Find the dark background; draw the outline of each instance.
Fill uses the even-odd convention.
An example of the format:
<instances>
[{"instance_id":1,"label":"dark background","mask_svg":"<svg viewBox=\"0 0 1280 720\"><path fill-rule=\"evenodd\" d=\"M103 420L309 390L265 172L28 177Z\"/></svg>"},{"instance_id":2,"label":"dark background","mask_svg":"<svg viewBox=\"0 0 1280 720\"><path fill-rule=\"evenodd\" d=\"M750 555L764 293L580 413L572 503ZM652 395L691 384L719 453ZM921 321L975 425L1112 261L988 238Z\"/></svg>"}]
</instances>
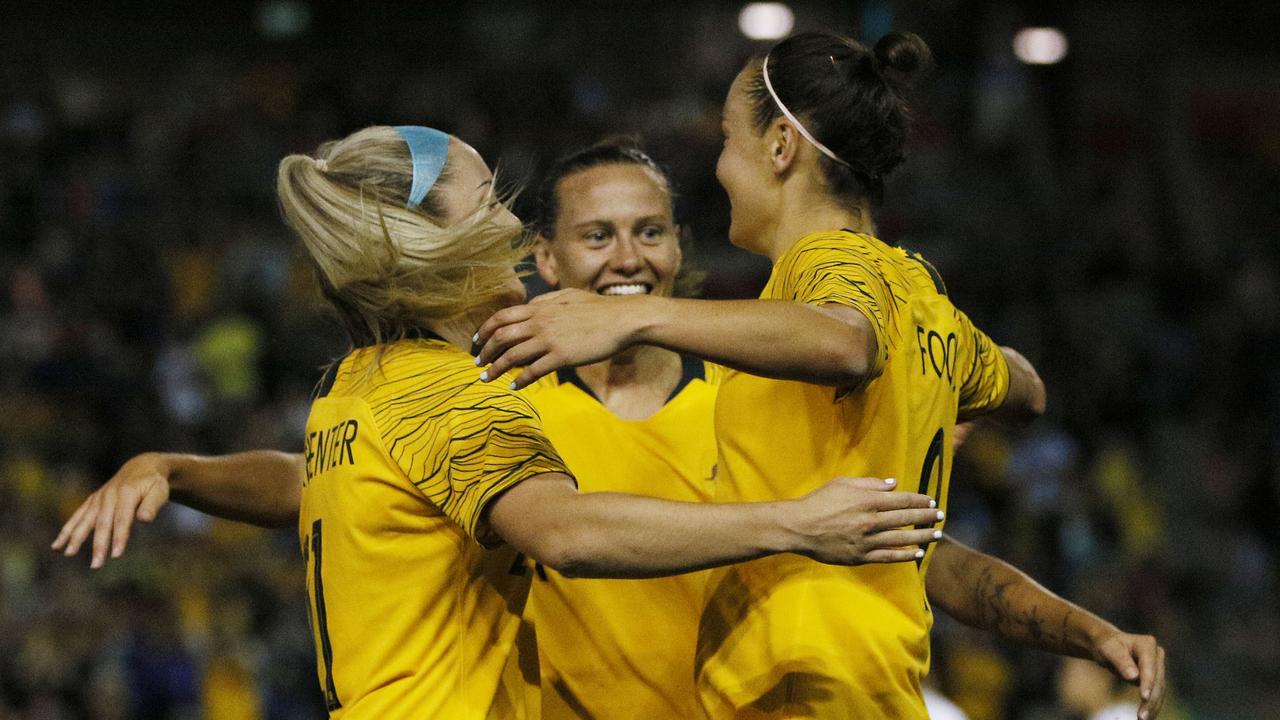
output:
<instances>
[{"instance_id":1,"label":"dark background","mask_svg":"<svg viewBox=\"0 0 1280 720\"><path fill-rule=\"evenodd\" d=\"M309 272L275 211L273 181L277 160L369 124L432 124L475 145L512 185L532 186L554 157L614 133L635 134L674 175L710 297L749 297L761 288L768 265L727 245L728 202L713 178L722 95L744 59L769 48L738 33L738 3L327 3L4 3L0 21L0 718L283 718L315 716L319 707L297 542L292 531L260 532L173 507L136 537L128 555L97 574L46 549L64 517L126 458L146 449L222 452L262 446L295 450L320 366L344 349L341 334L321 318ZM1280 373L1280 44L1280 4L904 2L792 2L798 30L832 28L872 41L892 28L919 32L936 52L938 69L919 87L913 145L876 218L883 239L921 251L940 268L957 303L1000 342L1020 348L1039 368L1050 392L1049 415L1029 432L979 431L957 459L948 529L1126 628L1155 633L1168 648L1176 718L1280 718ZM933 677L974 718L1059 718L1054 658L994 641L939 618ZM1071 50L1060 65L1025 67L1011 53L1012 34L1023 25L1056 25L1067 34Z\"/></svg>"}]
</instances>

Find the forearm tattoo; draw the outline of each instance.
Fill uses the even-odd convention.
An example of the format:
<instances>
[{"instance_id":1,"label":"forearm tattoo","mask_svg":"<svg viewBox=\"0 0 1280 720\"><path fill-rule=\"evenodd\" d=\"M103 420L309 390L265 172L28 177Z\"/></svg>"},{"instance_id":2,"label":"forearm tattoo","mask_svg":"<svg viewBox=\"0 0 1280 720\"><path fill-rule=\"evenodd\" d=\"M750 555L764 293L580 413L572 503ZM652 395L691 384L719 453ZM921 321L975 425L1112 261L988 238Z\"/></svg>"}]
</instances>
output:
<instances>
[{"instance_id":1,"label":"forearm tattoo","mask_svg":"<svg viewBox=\"0 0 1280 720\"><path fill-rule=\"evenodd\" d=\"M1068 630L1075 610L1052 597L1034 597L1046 595L1043 591L1032 593L1027 591L1028 580L998 573L995 568L987 567L981 570L972 588L972 599L978 625L1007 639L1030 644L1052 651L1063 652L1068 649Z\"/></svg>"}]
</instances>

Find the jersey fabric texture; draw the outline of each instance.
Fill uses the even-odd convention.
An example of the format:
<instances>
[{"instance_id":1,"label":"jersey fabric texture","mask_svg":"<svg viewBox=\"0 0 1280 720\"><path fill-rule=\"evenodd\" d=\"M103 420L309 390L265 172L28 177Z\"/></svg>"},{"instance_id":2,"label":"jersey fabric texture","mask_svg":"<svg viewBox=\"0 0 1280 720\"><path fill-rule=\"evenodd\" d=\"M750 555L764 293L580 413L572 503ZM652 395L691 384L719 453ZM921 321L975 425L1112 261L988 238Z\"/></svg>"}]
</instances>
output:
<instances>
[{"instance_id":1,"label":"jersey fabric texture","mask_svg":"<svg viewBox=\"0 0 1280 720\"><path fill-rule=\"evenodd\" d=\"M483 537L482 512L488 502L513 485L541 473L567 473L567 469L543 433L537 413L527 400L506 389L505 383L481 383L472 358L439 339L423 338L355 350L331 373L331 387L321 389L308 417L299 531L307 567L307 586L320 683L332 718L486 718L524 720L524 689L512 651L529 585L513 549L486 549L497 537Z\"/></svg>"},{"instance_id":2,"label":"jersey fabric texture","mask_svg":"<svg viewBox=\"0 0 1280 720\"><path fill-rule=\"evenodd\" d=\"M536 631L540 665L542 720L593 718L691 718L699 714L693 678L693 661L698 622L704 596L705 572L647 580L606 580L570 578L537 566L525 615ZM707 502L713 499L716 452L712 427L718 367L690 358L683 358L681 380L663 408L645 420L623 420L604 406L571 368L546 377L523 391L542 416L546 433L574 473L581 492L621 492L687 502Z\"/></svg>"},{"instance_id":3,"label":"jersey fabric texture","mask_svg":"<svg viewBox=\"0 0 1280 720\"><path fill-rule=\"evenodd\" d=\"M954 427L959 410L979 412L1002 404L1008 388L1008 368L999 349L952 304L936 271L917 255L847 230L806 235L778 259L761 298L855 308L867 317L875 335L877 351L869 379L861 388L842 390L799 382L772 380L728 370L720 386L715 418L718 447L717 500L739 502L796 498L840 475L897 478L899 490L927 493L946 509ZM922 582L932 553L919 562L834 568L794 555L781 555L710 571L707 605L700 627L696 663L701 703L711 718L927 718L920 684L929 667L929 632L933 621Z\"/></svg>"}]
</instances>

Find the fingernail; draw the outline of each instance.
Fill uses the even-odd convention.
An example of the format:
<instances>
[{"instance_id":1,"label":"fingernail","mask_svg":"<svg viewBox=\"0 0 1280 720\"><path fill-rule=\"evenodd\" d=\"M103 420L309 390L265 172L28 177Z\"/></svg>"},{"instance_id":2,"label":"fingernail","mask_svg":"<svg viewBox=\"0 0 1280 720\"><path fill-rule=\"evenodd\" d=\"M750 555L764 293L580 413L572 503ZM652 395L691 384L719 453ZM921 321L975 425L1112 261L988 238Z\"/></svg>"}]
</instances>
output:
<instances>
[{"instance_id":1,"label":"fingernail","mask_svg":"<svg viewBox=\"0 0 1280 720\"><path fill-rule=\"evenodd\" d=\"M117 546L112 549L111 557L115 558L119 558L123 551L122 547Z\"/></svg>"},{"instance_id":2,"label":"fingernail","mask_svg":"<svg viewBox=\"0 0 1280 720\"><path fill-rule=\"evenodd\" d=\"M478 355L474 357L474 364L477 366L481 365L481 360L479 356Z\"/></svg>"},{"instance_id":3,"label":"fingernail","mask_svg":"<svg viewBox=\"0 0 1280 720\"><path fill-rule=\"evenodd\" d=\"M938 511L937 512L937 520L940 521L944 520L945 516L945 515L944 511L940 510Z\"/></svg>"},{"instance_id":4,"label":"fingernail","mask_svg":"<svg viewBox=\"0 0 1280 720\"><path fill-rule=\"evenodd\" d=\"M103 560L99 557L94 557L91 563L91 569L99 569L103 564Z\"/></svg>"},{"instance_id":5,"label":"fingernail","mask_svg":"<svg viewBox=\"0 0 1280 720\"><path fill-rule=\"evenodd\" d=\"M894 478L886 478L884 482L888 485L892 485L896 483L896 479Z\"/></svg>"},{"instance_id":6,"label":"fingernail","mask_svg":"<svg viewBox=\"0 0 1280 720\"><path fill-rule=\"evenodd\" d=\"M477 331L474 335L473 333L472 341L473 343L477 343L479 339L479 335Z\"/></svg>"},{"instance_id":7,"label":"fingernail","mask_svg":"<svg viewBox=\"0 0 1280 720\"><path fill-rule=\"evenodd\" d=\"M1143 700L1146 700L1150 698L1150 692L1149 690L1145 690L1141 692L1141 696Z\"/></svg>"},{"instance_id":8,"label":"fingernail","mask_svg":"<svg viewBox=\"0 0 1280 720\"><path fill-rule=\"evenodd\" d=\"M936 540L941 539L942 535L943 534L941 530L936 530L933 534L933 538Z\"/></svg>"},{"instance_id":9,"label":"fingernail","mask_svg":"<svg viewBox=\"0 0 1280 720\"><path fill-rule=\"evenodd\" d=\"M485 381L487 382L489 380L488 371L486 370L481 373L479 377L481 381Z\"/></svg>"},{"instance_id":10,"label":"fingernail","mask_svg":"<svg viewBox=\"0 0 1280 720\"><path fill-rule=\"evenodd\" d=\"M925 554L924 550L920 549L918 549L915 553L915 558L918 559L923 558Z\"/></svg>"},{"instance_id":11,"label":"fingernail","mask_svg":"<svg viewBox=\"0 0 1280 720\"><path fill-rule=\"evenodd\" d=\"M509 384L509 389L514 391L515 389L516 391L516 384L517 383L513 382Z\"/></svg>"},{"instance_id":12,"label":"fingernail","mask_svg":"<svg viewBox=\"0 0 1280 720\"><path fill-rule=\"evenodd\" d=\"M937 505L936 500L930 499L930 502L929 507L932 508L936 508Z\"/></svg>"}]
</instances>

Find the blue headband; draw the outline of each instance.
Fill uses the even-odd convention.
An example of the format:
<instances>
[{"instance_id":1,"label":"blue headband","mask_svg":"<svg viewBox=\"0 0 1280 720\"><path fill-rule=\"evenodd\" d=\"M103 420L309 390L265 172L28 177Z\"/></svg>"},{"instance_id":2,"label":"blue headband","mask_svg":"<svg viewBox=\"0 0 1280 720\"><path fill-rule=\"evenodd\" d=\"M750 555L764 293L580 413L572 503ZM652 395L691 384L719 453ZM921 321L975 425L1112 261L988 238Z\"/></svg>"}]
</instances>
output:
<instances>
[{"instance_id":1,"label":"blue headband","mask_svg":"<svg viewBox=\"0 0 1280 720\"><path fill-rule=\"evenodd\" d=\"M396 126L394 128L406 142L410 151L413 168L412 182L408 200L407 207L412 208L419 206L440 175L447 159L450 135L431 128L419 126Z\"/></svg>"}]
</instances>

